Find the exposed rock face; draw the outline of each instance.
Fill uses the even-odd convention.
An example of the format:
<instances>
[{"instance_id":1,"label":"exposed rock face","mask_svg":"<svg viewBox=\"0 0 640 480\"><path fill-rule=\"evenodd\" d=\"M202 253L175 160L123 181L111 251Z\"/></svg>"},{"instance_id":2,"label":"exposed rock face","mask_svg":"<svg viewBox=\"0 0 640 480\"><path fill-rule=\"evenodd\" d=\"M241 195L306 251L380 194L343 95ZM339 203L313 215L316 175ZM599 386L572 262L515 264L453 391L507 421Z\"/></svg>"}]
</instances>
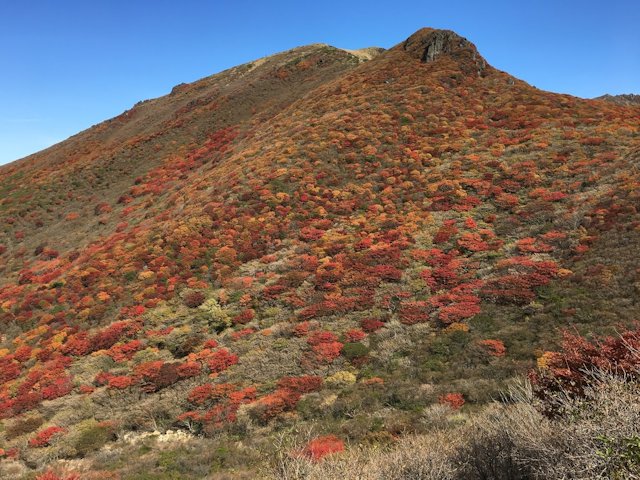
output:
<instances>
[{"instance_id":1,"label":"exposed rock face","mask_svg":"<svg viewBox=\"0 0 640 480\"><path fill-rule=\"evenodd\" d=\"M367 61L372 59L376 57L385 51L385 49L380 47L369 47L365 48L353 50L343 49L347 52L358 57L362 61Z\"/></svg>"},{"instance_id":2,"label":"exposed rock face","mask_svg":"<svg viewBox=\"0 0 640 480\"><path fill-rule=\"evenodd\" d=\"M483 57L479 54L474 44L450 30L440 30L425 28L418 31L407 39L402 46L404 51L423 62L427 63L432 62L442 55L449 55L459 60L468 62L472 66L476 67L479 75L481 75L487 66L486 62Z\"/></svg>"},{"instance_id":3,"label":"exposed rock face","mask_svg":"<svg viewBox=\"0 0 640 480\"><path fill-rule=\"evenodd\" d=\"M620 105L632 106L636 105L640 105L640 95L634 94L626 94L614 95L606 94L595 99L599 100L603 100Z\"/></svg>"}]
</instances>

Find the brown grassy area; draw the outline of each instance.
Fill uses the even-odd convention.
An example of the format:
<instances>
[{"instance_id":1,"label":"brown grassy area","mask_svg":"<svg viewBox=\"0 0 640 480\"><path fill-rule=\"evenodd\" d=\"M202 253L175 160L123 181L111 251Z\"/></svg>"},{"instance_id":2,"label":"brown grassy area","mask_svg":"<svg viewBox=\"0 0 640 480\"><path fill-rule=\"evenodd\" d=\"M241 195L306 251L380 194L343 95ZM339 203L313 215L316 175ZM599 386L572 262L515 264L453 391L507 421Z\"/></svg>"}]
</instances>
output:
<instances>
[{"instance_id":1,"label":"brown grassy area","mask_svg":"<svg viewBox=\"0 0 640 480\"><path fill-rule=\"evenodd\" d=\"M546 418L536 408L529 384L514 391L513 404L492 404L475 417L467 418L457 427L455 416L447 415L447 425L428 434L402 438L387 448L373 447L355 448L321 462L313 462L302 456L281 451L273 462L271 478L328 480L348 478L367 480L464 480L498 479L504 480L547 479L640 479L640 389L638 384L595 372L594 380L584 399L574 401L568 397L562 398L563 416L557 419ZM297 450L289 447L289 452Z\"/></svg>"}]
</instances>

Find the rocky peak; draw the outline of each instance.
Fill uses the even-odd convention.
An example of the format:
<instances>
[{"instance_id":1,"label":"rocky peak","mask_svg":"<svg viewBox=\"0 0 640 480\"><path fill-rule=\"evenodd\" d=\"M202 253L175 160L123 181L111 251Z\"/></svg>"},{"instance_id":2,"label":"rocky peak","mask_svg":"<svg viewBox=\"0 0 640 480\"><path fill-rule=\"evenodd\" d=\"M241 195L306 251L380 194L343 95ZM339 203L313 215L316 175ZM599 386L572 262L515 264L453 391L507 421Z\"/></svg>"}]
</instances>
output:
<instances>
[{"instance_id":1,"label":"rocky peak","mask_svg":"<svg viewBox=\"0 0 640 480\"><path fill-rule=\"evenodd\" d=\"M413 57L425 63L433 62L439 57L443 55L449 55L457 59L470 61L474 67L477 67L478 74L482 74L487 65L485 60L478 52L474 44L454 32L450 30L443 30L428 28L424 28L411 35L402 45L402 49Z\"/></svg>"},{"instance_id":2,"label":"rocky peak","mask_svg":"<svg viewBox=\"0 0 640 480\"><path fill-rule=\"evenodd\" d=\"M603 100L612 103L620 105L629 106L633 106L640 105L640 95L634 94L626 94L614 95L606 94L596 98L598 100Z\"/></svg>"}]
</instances>

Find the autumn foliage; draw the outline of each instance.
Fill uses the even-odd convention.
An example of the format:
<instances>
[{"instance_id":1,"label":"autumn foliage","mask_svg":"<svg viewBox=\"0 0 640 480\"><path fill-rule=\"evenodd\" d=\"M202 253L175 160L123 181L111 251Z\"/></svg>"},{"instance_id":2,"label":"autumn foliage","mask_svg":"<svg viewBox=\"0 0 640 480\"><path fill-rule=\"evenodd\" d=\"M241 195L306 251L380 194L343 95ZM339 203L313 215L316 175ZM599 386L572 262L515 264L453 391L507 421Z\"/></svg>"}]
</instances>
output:
<instances>
[{"instance_id":1,"label":"autumn foliage","mask_svg":"<svg viewBox=\"0 0 640 480\"><path fill-rule=\"evenodd\" d=\"M320 417L335 399L333 422L346 426L375 417L370 409L411 413L438 401L455 409L489 398L499 383L533 365L534 350L554 341L557 326L604 327L637 319L640 172L638 168L639 109L540 91L486 64L472 45L429 61L406 48L419 42L402 43L366 63L344 50L315 46L290 51L177 88L169 96L146 102L47 151L0 168L0 430L29 414L49 419L53 407L92 417L95 413L121 415L129 428L155 429L154 423L210 436L243 430L249 419L263 426ZM628 330L621 336L596 342L567 334L561 352L543 354L533 379L541 399L563 389L580 396L587 379L583 371L598 368L635 375L637 332ZM74 430L75 415L59 415L70 423L27 432L23 439L8 440L0 433L1 448L44 448ZM345 447L337 437L321 437L308 446L304 454L316 460ZM457 389L478 383L486 394L455 393ZM408 399L424 385L433 385L435 393Z\"/></svg>"},{"instance_id":2,"label":"autumn foliage","mask_svg":"<svg viewBox=\"0 0 640 480\"><path fill-rule=\"evenodd\" d=\"M329 455L344 451L345 446L343 441L334 435L328 435L312 439L303 450L303 454L313 460L318 461Z\"/></svg>"},{"instance_id":3,"label":"autumn foliage","mask_svg":"<svg viewBox=\"0 0 640 480\"><path fill-rule=\"evenodd\" d=\"M538 359L538 369L530 372L529 376L534 386L536 395L542 400L544 410L551 414L555 413L556 405L554 400L557 395L583 396L585 388L593 383L598 372L602 372L625 378L630 381L637 379L640 365L640 358L638 354L640 347L640 331L638 328L622 332L618 335L591 340L575 333L564 332L560 352L547 352Z\"/></svg>"},{"instance_id":4,"label":"autumn foliage","mask_svg":"<svg viewBox=\"0 0 640 480\"><path fill-rule=\"evenodd\" d=\"M62 434L67 430L62 427L56 426L52 426L39 431L34 437L29 440L29 446L34 448L47 446L52 442L53 438Z\"/></svg>"},{"instance_id":5,"label":"autumn foliage","mask_svg":"<svg viewBox=\"0 0 640 480\"><path fill-rule=\"evenodd\" d=\"M465 404L464 396L460 393L448 393L439 397L439 401L441 404L450 406L452 409L457 410L461 408Z\"/></svg>"}]
</instances>

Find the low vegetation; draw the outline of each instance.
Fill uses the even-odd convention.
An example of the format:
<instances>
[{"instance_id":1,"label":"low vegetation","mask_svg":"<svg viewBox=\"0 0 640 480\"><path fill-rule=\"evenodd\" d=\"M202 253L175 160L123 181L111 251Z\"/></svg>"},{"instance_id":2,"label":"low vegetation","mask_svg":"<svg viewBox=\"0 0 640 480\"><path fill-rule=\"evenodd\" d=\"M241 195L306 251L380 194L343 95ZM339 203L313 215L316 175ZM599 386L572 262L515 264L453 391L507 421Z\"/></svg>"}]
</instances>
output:
<instances>
[{"instance_id":1,"label":"low vegetation","mask_svg":"<svg viewBox=\"0 0 640 480\"><path fill-rule=\"evenodd\" d=\"M487 65L473 45L450 32L426 30L368 61L328 46L302 47L177 88L167 97L148 101L49 150L0 169L0 469L6 478L65 477L132 479L302 477L366 475L393 478L390 466L406 478L615 478L635 475L635 434L596 417L614 406L631 416L637 342L632 324L638 320L640 217L638 210L640 109L543 92ZM531 393L500 399L513 380L525 376L538 363ZM595 347L588 338L625 332ZM571 460L545 464L544 456L561 454ZM555 354L567 330L564 353Z\"/></svg>"}]
</instances>

